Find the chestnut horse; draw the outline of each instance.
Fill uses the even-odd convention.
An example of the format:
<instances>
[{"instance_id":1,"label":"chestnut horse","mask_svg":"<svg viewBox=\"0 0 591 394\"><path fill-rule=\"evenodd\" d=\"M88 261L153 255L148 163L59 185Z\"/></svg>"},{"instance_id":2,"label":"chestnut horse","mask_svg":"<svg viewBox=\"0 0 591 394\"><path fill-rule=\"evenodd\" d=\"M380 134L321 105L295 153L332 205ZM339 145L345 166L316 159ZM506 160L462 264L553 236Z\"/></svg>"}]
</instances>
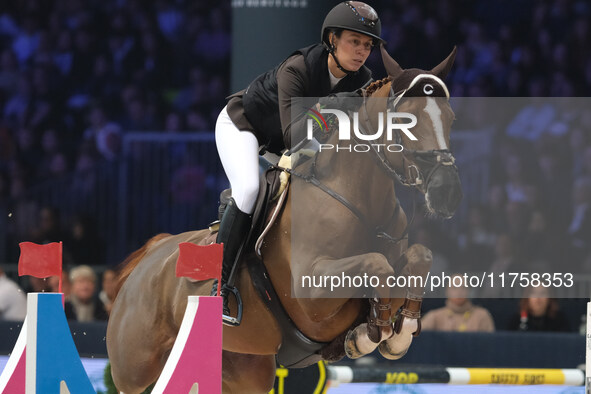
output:
<instances>
[{"instance_id":1,"label":"chestnut horse","mask_svg":"<svg viewBox=\"0 0 591 394\"><path fill-rule=\"evenodd\" d=\"M382 54L389 77L373 83L365 91L365 97L388 99L367 102L358 112L365 133L370 134L379 127L375 114L388 110L413 114L418 122L412 131L416 141L403 132L396 133L396 142L405 148L402 152L374 149L366 153L323 151L313 160L315 183L294 169L285 204L267 235L261 249L263 259L273 285L286 312L302 333L316 342L336 342L349 357L354 358L370 353L377 348L388 359L397 359L406 353L414 334L420 331L420 304L424 290L418 283L400 290L378 285L369 295L371 308L368 316L368 300L354 296L327 297L326 289L306 289L297 285L304 275L319 277L364 274L374 275L384 284L389 277L416 275L425 278L431 266L431 251L419 244L407 247L407 219L397 200L394 189L395 179L424 193L427 208L433 216L448 218L455 213L462 196L459 178L449 146L449 135L454 116L448 101L449 93L443 81L453 63L455 51L431 71L412 69L403 70L382 48ZM107 330L107 345L114 384L125 394L139 393L158 379L174 342L184 314L188 295L209 295L213 281L194 282L174 275L180 242L211 243L216 239L209 229L173 235L162 234L155 237L128 258L120 278L121 287L113 306ZM268 393L272 388L275 376L276 355L282 343L282 335L275 317L258 295L246 266L242 264L235 280L245 306L241 326L223 328L223 393ZM339 143L337 133L327 136L326 146ZM236 311L236 301L230 296L230 310ZM380 142L388 143L385 131Z\"/></svg>"}]
</instances>

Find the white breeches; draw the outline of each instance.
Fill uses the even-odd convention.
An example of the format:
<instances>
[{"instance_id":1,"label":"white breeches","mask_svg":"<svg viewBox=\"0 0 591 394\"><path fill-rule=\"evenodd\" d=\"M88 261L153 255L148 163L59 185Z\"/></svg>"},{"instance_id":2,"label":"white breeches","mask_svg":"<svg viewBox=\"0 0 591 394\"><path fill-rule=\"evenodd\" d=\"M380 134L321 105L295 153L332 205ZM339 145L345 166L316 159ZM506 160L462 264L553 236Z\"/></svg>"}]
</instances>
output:
<instances>
[{"instance_id":1,"label":"white breeches","mask_svg":"<svg viewBox=\"0 0 591 394\"><path fill-rule=\"evenodd\" d=\"M245 213L252 214L258 193L259 187L259 145L257 139L254 134L248 131L240 131L232 121L228 115L226 107L220 113L216 122L215 133L216 145L223 167L228 178L232 189L232 195L238 208Z\"/></svg>"}]
</instances>

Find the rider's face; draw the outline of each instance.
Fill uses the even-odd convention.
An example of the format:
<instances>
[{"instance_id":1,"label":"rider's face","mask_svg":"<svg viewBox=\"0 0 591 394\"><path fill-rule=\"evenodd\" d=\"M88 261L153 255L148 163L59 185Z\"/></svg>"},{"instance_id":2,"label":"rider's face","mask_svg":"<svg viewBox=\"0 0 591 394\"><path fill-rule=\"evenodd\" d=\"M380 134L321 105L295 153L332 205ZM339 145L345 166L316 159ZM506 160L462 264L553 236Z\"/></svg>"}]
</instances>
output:
<instances>
[{"instance_id":1,"label":"rider's face","mask_svg":"<svg viewBox=\"0 0 591 394\"><path fill-rule=\"evenodd\" d=\"M353 71L357 71L366 61L371 51L373 42L371 38L363 34L347 30L343 30L339 38L335 36L332 38L333 42L336 47L336 55L343 68Z\"/></svg>"}]
</instances>

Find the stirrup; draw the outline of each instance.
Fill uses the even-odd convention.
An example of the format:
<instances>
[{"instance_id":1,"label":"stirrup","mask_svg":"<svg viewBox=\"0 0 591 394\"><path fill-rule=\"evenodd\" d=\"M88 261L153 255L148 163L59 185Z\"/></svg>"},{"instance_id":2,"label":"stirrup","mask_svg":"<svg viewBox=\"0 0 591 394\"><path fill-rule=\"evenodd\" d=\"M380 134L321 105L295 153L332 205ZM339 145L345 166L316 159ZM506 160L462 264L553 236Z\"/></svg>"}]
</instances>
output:
<instances>
[{"instance_id":1,"label":"stirrup","mask_svg":"<svg viewBox=\"0 0 591 394\"><path fill-rule=\"evenodd\" d=\"M208 224L208 230L213 233L214 232L218 232L220 227L221 222L220 220L216 220Z\"/></svg>"},{"instance_id":2,"label":"stirrup","mask_svg":"<svg viewBox=\"0 0 591 394\"><path fill-rule=\"evenodd\" d=\"M221 291L226 291L226 298L229 294L229 292L233 293L236 300L237 306L237 316L235 317L223 314L222 313L222 318L223 324L230 326L239 326L241 323L243 311L243 305L239 290L234 286L231 287L225 284L224 284Z\"/></svg>"}]
</instances>

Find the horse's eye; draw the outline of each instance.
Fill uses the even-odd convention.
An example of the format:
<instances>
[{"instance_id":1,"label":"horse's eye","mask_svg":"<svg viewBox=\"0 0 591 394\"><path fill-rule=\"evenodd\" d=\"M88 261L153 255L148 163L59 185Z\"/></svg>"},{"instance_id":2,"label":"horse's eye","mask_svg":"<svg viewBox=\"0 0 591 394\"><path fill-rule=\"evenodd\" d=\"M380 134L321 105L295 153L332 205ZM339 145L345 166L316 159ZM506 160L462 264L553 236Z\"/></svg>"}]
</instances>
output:
<instances>
[{"instance_id":1,"label":"horse's eye","mask_svg":"<svg viewBox=\"0 0 591 394\"><path fill-rule=\"evenodd\" d=\"M425 84L423 88L423 92L427 95L429 95L433 94L434 90L434 87L430 84Z\"/></svg>"}]
</instances>

